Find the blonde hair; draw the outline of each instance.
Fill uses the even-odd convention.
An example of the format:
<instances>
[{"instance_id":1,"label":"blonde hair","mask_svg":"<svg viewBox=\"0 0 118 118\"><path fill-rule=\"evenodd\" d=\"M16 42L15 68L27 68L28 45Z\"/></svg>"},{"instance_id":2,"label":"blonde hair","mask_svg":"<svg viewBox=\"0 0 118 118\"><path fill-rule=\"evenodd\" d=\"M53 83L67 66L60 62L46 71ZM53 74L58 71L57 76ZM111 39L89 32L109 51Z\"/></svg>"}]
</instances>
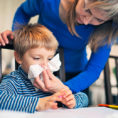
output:
<instances>
[{"instance_id":1,"label":"blonde hair","mask_svg":"<svg viewBox=\"0 0 118 118\"><path fill-rule=\"evenodd\" d=\"M109 18L111 20L107 21L101 25L97 26L97 27L93 33L92 33L89 41L90 43L91 48L94 52L100 47L106 44L110 44L113 38L114 40L118 35L118 0L90 0L93 2L87 7L90 8L98 8L103 10L106 11L107 14L106 14ZM73 1L72 5L71 3L68 10L66 19L66 23L68 27L68 28L72 35L75 34L77 36L79 36L79 33L78 35L75 29L76 22L75 20L76 16L75 12L75 8L79 0L73 0ZM105 40L105 38L108 38L108 40Z\"/></svg>"},{"instance_id":2,"label":"blonde hair","mask_svg":"<svg viewBox=\"0 0 118 118\"><path fill-rule=\"evenodd\" d=\"M27 25L20 25L18 26L17 24L17 27L15 31L14 32L14 48L17 53L18 53L21 58L22 58L22 57L25 53L28 50L32 48L38 48L36 47L45 48L48 50L55 50L55 52L58 47L58 43L55 37L52 33L52 32L47 29L47 28L42 25L38 24L29 24Z\"/></svg>"}]
</instances>

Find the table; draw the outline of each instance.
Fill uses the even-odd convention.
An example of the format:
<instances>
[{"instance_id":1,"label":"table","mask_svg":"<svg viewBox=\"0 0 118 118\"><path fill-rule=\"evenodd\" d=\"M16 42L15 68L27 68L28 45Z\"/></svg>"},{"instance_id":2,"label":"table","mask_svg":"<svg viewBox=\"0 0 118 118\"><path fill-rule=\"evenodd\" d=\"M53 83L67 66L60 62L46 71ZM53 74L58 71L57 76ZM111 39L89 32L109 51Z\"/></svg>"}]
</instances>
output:
<instances>
[{"instance_id":1,"label":"table","mask_svg":"<svg viewBox=\"0 0 118 118\"><path fill-rule=\"evenodd\" d=\"M10 118L8 117L13 118L118 118L118 110L116 110L104 107L85 107L87 108L71 109L66 109L62 108L55 110L50 110L38 112L35 112L34 114L19 112L4 111L0 111L0 118Z\"/></svg>"}]
</instances>

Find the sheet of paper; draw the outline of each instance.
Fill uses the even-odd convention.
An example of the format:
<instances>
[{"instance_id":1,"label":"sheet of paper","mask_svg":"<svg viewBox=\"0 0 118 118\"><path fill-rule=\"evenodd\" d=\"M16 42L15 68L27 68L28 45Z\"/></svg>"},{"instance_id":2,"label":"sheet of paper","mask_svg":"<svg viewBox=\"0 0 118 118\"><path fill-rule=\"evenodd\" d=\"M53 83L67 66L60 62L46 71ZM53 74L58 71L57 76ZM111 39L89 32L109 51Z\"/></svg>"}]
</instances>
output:
<instances>
[{"instance_id":1,"label":"sheet of paper","mask_svg":"<svg viewBox=\"0 0 118 118\"><path fill-rule=\"evenodd\" d=\"M36 111L35 116L38 116L40 114L41 118L47 118L48 115L48 118L118 118L118 110L114 110L109 108L103 107L87 107L87 108L71 109L63 109L53 110L49 110L42 112L41 113L37 112Z\"/></svg>"},{"instance_id":2,"label":"sheet of paper","mask_svg":"<svg viewBox=\"0 0 118 118\"><path fill-rule=\"evenodd\" d=\"M87 108L71 109L66 109L62 108L55 110L50 110L38 112L36 112L33 114L18 112L2 111L0 111L0 118L9 118L9 116L11 117L12 115L12 118L118 118L118 110L116 110L104 107L87 107Z\"/></svg>"}]
</instances>

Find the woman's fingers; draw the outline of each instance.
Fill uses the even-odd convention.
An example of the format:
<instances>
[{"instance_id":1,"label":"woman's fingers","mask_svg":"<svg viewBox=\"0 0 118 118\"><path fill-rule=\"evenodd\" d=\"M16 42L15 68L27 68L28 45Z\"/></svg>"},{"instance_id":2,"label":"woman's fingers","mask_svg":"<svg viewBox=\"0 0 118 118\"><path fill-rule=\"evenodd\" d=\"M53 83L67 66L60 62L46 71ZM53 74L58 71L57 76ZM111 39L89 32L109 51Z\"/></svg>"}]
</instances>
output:
<instances>
[{"instance_id":1,"label":"woman's fingers","mask_svg":"<svg viewBox=\"0 0 118 118\"><path fill-rule=\"evenodd\" d=\"M56 78L55 77L52 72L48 69L46 71L50 79Z\"/></svg>"},{"instance_id":2,"label":"woman's fingers","mask_svg":"<svg viewBox=\"0 0 118 118\"><path fill-rule=\"evenodd\" d=\"M6 44L10 43L9 42L8 37L10 34L9 33L11 32L7 31L5 32L4 32L1 34L3 39Z\"/></svg>"},{"instance_id":3,"label":"woman's fingers","mask_svg":"<svg viewBox=\"0 0 118 118\"><path fill-rule=\"evenodd\" d=\"M45 85L45 86L47 89L50 88L50 79L48 75L47 74L46 70L45 69L42 73L43 75L43 81Z\"/></svg>"},{"instance_id":4,"label":"woman's fingers","mask_svg":"<svg viewBox=\"0 0 118 118\"><path fill-rule=\"evenodd\" d=\"M36 88L41 89L42 89L34 80L33 84Z\"/></svg>"},{"instance_id":5,"label":"woman's fingers","mask_svg":"<svg viewBox=\"0 0 118 118\"><path fill-rule=\"evenodd\" d=\"M3 39L1 33L0 35L0 46L3 45L1 46L5 46L5 43Z\"/></svg>"},{"instance_id":6,"label":"woman's fingers","mask_svg":"<svg viewBox=\"0 0 118 118\"><path fill-rule=\"evenodd\" d=\"M34 87L36 84L36 87L46 92L48 91L45 86L43 81L39 78L41 77L38 77L34 79Z\"/></svg>"},{"instance_id":7,"label":"woman's fingers","mask_svg":"<svg viewBox=\"0 0 118 118\"><path fill-rule=\"evenodd\" d=\"M12 31L9 35L10 40L11 39L14 39L13 34L13 33Z\"/></svg>"},{"instance_id":8,"label":"woman's fingers","mask_svg":"<svg viewBox=\"0 0 118 118\"><path fill-rule=\"evenodd\" d=\"M44 85L47 90L54 93L59 91L60 90L64 88L67 88L63 83L50 72L50 70L45 70L42 72Z\"/></svg>"},{"instance_id":9,"label":"woman's fingers","mask_svg":"<svg viewBox=\"0 0 118 118\"><path fill-rule=\"evenodd\" d=\"M4 45L9 43L8 37L10 37L10 39L13 39L13 32L9 30L7 30L5 31L0 34L0 44L4 46L6 46Z\"/></svg>"}]
</instances>

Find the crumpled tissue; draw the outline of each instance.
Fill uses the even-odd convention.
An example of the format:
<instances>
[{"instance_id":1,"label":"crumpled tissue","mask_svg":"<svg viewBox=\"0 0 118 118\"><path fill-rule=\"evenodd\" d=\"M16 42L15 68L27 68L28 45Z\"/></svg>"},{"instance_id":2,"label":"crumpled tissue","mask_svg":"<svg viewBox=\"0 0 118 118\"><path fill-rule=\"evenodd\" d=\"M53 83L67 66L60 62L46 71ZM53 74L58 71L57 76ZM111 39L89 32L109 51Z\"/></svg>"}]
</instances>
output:
<instances>
[{"instance_id":1,"label":"crumpled tissue","mask_svg":"<svg viewBox=\"0 0 118 118\"><path fill-rule=\"evenodd\" d=\"M32 83L34 82L34 78L38 77L39 75L42 81L43 81L42 73L44 69L44 68L43 68L38 64L34 64L36 65L31 65L29 68L28 74L28 78L30 79ZM49 68L51 72L54 72L59 70L61 65L61 60L60 62L59 54L58 54L52 58L48 63L48 67L44 67L46 68L45 69Z\"/></svg>"}]
</instances>

